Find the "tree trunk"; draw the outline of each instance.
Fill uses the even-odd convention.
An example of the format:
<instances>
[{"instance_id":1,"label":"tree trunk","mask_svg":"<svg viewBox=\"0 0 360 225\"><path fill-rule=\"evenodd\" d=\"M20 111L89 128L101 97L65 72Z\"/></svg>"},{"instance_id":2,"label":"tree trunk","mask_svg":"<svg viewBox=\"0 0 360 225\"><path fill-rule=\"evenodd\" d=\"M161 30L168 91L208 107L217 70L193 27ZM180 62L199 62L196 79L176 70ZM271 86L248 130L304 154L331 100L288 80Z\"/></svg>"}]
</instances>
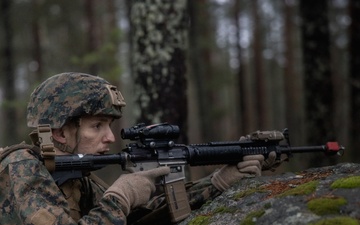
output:
<instances>
[{"instance_id":1,"label":"tree trunk","mask_svg":"<svg viewBox=\"0 0 360 225\"><path fill-rule=\"evenodd\" d=\"M139 0L131 2L131 6L132 46L133 50L131 60L132 71L135 82L135 88L136 102L139 108L139 113L138 122L150 123L167 122L178 125L181 131L180 142L187 143L187 107L185 69L185 48L187 34L188 24L186 13L186 0L166 1L151 1Z\"/></svg>"},{"instance_id":2,"label":"tree trunk","mask_svg":"<svg viewBox=\"0 0 360 225\"><path fill-rule=\"evenodd\" d=\"M237 74L238 89L238 93L240 117L240 134L243 135L247 134L257 129L255 125L256 119L254 113L254 103L251 99L252 94L251 89L249 84L250 80L246 72L246 63L243 56L242 52L242 48L240 44L241 34L240 20L241 16L241 6L240 1L234 0L233 15L233 19L236 30L236 45L238 65Z\"/></svg>"},{"instance_id":3,"label":"tree trunk","mask_svg":"<svg viewBox=\"0 0 360 225\"><path fill-rule=\"evenodd\" d=\"M288 128L292 137L292 145L299 145L304 144L304 108L303 99L301 94L303 89L303 84L298 70L295 69L295 65L297 64L295 56L297 48L295 40L295 34L296 32L294 23L295 17L295 7L289 3L285 0L283 1L284 7L283 6L285 21L284 31L285 53L284 76L285 102L286 126Z\"/></svg>"},{"instance_id":4,"label":"tree trunk","mask_svg":"<svg viewBox=\"0 0 360 225\"><path fill-rule=\"evenodd\" d=\"M97 2L93 0L85 0L85 11L87 26L86 36L88 37L87 44L87 50L86 52L90 53L90 54L95 52L96 51L98 47L97 38L97 26L95 17L94 12L95 6ZM88 67L89 69L89 73L95 75L100 71L96 62L92 62Z\"/></svg>"},{"instance_id":5,"label":"tree trunk","mask_svg":"<svg viewBox=\"0 0 360 225\"><path fill-rule=\"evenodd\" d=\"M1 0L1 11L0 15L1 17L0 21L3 23L4 39L3 49L1 50L3 70L4 87L4 98L5 100L3 104L4 113L4 117L3 121L2 126L4 126L4 134L3 138L5 147L7 145L13 144L18 133L18 124L17 120L15 104L16 100L15 83L15 78L13 52L13 28L11 18L12 4L12 0Z\"/></svg>"},{"instance_id":6,"label":"tree trunk","mask_svg":"<svg viewBox=\"0 0 360 225\"><path fill-rule=\"evenodd\" d=\"M334 101L331 70L330 65L330 39L328 19L327 15L328 11L327 0L320 0L316 1L306 0L300 0L300 11L302 19L302 44L303 52L304 74L305 96L306 124L307 144L314 144L334 140L335 138L333 122ZM309 161L310 166L317 166L324 165L326 161L324 157L316 156Z\"/></svg>"},{"instance_id":7,"label":"tree trunk","mask_svg":"<svg viewBox=\"0 0 360 225\"><path fill-rule=\"evenodd\" d=\"M213 115L212 113L215 106L213 95L213 90L211 90L213 81L212 58L213 30L211 23L211 16L209 12L209 0L199 0L197 1L189 1L189 12L191 24L189 32L189 46L190 52L189 56L190 70L190 77L194 82L195 89L196 103L198 110L198 119L200 139L204 141L209 141L214 138Z\"/></svg>"},{"instance_id":8,"label":"tree trunk","mask_svg":"<svg viewBox=\"0 0 360 225\"><path fill-rule=\"evenodd\" d=\"M360 145L360 118L359 114L360 110L360 75L359 77L360 69L360 51L359 53L360 45L360 0L352 0L349 5L350 17L351 17L350 34L349 36L350 40L349 46L350 62L350 67L349 65L350 73L350 86L351 84L350 93L351 108L350 114L351 128L350 126L351 141L349 146L350 154L350 159L359 161L360 157L357 150L359 149Z\"/></svg>"},{"instance_id":9,"label":"tree trunk","mask_svg":"<svg viewBox=\"0 0 360 225\"><path fill-rule=\"evenodd\" d=\"M268 96L266 90L266 82L267 84L265 73L264 73L262 53L263 52L262 35L261 31L262 27L257 0L253 0L252 3L252 13L254 22L253 39L254 69L255 85L256 95L255 99L256 103L256 113L258 122L257 125L257 129L263 130L266 129L270 129L270 121L269 109L267 108L268 100Z\"/></svg>"},{"instance_id":10,"label":"tree trunk","mask_svg":"<svg viewBox=\"0 0 360 225\"><path fill-rule=\"evenodd\" d=\"M42 57L41 44L40 27L39 18L41 14L40 10L40 6L38 0L32 0L33 13L32 22L32 26L33 46L33 59L37 64L37 68L35 72L36 76L36 81L38 82L42 82L44 78L43 77L43 62Z\"/></svg>"}]
</instances>

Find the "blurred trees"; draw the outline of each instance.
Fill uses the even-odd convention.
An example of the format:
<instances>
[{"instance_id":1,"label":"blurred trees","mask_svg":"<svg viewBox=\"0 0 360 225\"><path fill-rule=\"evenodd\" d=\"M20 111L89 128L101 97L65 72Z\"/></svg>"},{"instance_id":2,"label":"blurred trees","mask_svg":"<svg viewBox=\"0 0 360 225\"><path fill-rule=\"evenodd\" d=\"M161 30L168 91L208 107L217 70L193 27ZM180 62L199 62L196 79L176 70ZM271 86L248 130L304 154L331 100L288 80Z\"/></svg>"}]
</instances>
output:
<instances>
[{"instance_id":1,"label":"blurred trees","mask_svg":"<svg viewBox=\"0 0 360 225\"><path fill-rule=\"evenodd\" d=\"M351 150L349 154L350 158L354 159L359 160L359 154L356 152L360 145L360 87L360 75L359 77L360 69L360 11L360 0L351 0L349 6L349 10L351 19L351 23L349 31L349 79L347 79L347 84L350 85L350 105L351 109L350 116L350 142L349 149Z\"/></svg>"},{"instance_id":2,"label":"blurred trees","mask_svg":"<svg viewBox=\"0 0 360 225\"><path fill-rule=\"evenodd\" d=\"M210 15L210 5L209 1L203 0L195 1L189 2L189 14L191 25L189 28L189 49L192 49L188 53L190 77L189 78L194 85L194 102L198 111L191 110L191 113L197 113L202 116L195 121L198 127L198 131L201 137L205 140L212 140L215 123L212 123L208 121L214 121L213 110L209 110L209 106L213 106L216 107L216 103L214 100L218 92L214 91L219 84L216 85L213 78L214 74L213 61L214 55L216 51L213 51L215 45L214 40L214 28L213 21Z\"/></svg>"},{"instance_id":3,"label":"blurred trees","mask_svg":"<svg viewBox=\"0 0 360 225\"><path fill-rule=\"evenodd\" d=\"M320 141L324 143L335 139L334 120L334 91L330 59L330 31L328 15L328 0L320 0L315 2L307 0L300 0L301 29L304 75L305 112L306 116L306 130L312 132L306 132L306 139L308 144L314 144ZM310 163L313 167L323 161L321 156L313 156Z\"/></svg>"},{"instance_id":4,"label":"blurred trees","mask_svg":"<svg viewBox=\"0 0 360 225\"><path fill-rule=\"evenodd\" d=\"M230 0L223 1L209 0L187 1L187 10L183 5L185 1L114 1L100 2L91 0L75 1L66 0L42 1L38 0L20 1L3 0L1 4L0 43L1 56L0 61L0 98L1 108L0 147L27 139L25 109L29 94L38 83L51 75L66 71L78 71L100 75L120 86L127 103L122 126L130 126L137 121L178 123L188 135L190 143L214 140L232 140L258 129L281 129L288 127L290 131L291 143L295 145L321 144L329 139L336 139L347 147L347 155L352 153L352 158L345 156L342 160L360 161L355 150L359 144L360 120L357 115L359 108L359 58L358 54L359 4L357 0L338 0L324 1L288 0L278 1L262 0L252 1ZM298 163L298 167L306 167L308 163Z\"/></svg>"},{"instance_id":5,"label":"blurred trees","mask_svg":"<svg viewBox=\"0 0 360 225\"><path fill-rule=\"evenodd\" d=\"M3 38L3 46L1 50L0 57L2 58L1 62L2 77L2 81L6 85L3 85L4 91L4 100L2 105L4 109L4 117L7 119L2 121L3 130L4 134L3 138L6 140L11 140L14 136L18 135L17 131L18 124L16 106L15 79L15 70L13 42L14 40L14 31L12 17L13 8L12 7L12 0L5 0L1 2L1 9L0 13L1 17Z\"/></svg>"},{"instance_id":6,"label":"blurred trees","mask_svg":"<svg viewBox=\"0 0 360 225\"><path fill-rule=\"evenodd\" d=\"M284 27L283 31L284 43L284 68L283 72L284 86L284 94L285 116L286 126L290 128L291 135L292 137L291 144L298 145L304 142L304 120L305 122L304 111L305 111L303 93L303 84L304 82L302 78L301 70L299 70L300 64L299 53L301 49L299 41L300 32L296 27L299 16L296 4L290 1L283 0L282 10L284 17Z\"/></svg>"}]
</instances>

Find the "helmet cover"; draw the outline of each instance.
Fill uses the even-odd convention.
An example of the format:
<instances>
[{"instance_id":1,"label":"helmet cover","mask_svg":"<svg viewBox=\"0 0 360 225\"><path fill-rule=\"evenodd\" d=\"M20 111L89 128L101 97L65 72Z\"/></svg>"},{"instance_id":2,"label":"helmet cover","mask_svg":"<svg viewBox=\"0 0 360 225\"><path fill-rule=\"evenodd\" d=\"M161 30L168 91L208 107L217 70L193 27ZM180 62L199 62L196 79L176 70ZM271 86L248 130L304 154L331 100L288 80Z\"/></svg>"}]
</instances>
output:
<instances>
[{"instance_id":1,"label":"helmet cover","mask_svg":"<svg viewBox=\"0 0 360 225\"><path fill-rule=\"evenodd\" d=\"M27 108L27 123L28 127L37 127L38 125L49 124L51 128L61 128L70 118L83 116L86 115L105 115L112 116L116 118L120 118L122 114L121 108L125 106L126 104L122 95L115 86L112 85L104 79L97 76L81 73L60 73L49 78L39 85L32 93Z\"/></svg>"}]
</instances>

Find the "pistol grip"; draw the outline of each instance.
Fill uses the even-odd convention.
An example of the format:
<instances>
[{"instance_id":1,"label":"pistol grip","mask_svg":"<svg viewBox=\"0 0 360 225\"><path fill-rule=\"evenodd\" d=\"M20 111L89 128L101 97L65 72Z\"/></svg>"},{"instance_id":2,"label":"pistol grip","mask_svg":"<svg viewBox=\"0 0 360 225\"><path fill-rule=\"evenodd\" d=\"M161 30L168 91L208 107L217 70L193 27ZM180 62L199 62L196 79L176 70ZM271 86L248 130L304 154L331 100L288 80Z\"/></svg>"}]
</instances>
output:
<instances>
[{"instance_id":1,"label":"pistol grip","mask_svg":"<svg viewBox=\"0 0 360 225\"><path fill-rule=\"evenodd\" d=\"M186 192L184 180L180 180L173 182L164 184L164 185L166 200L168 204L171 216L171 219L173 223L179 222L180 221L184 219L190 214L191 210L188 200Z\"/></svg>"}]
</instances>

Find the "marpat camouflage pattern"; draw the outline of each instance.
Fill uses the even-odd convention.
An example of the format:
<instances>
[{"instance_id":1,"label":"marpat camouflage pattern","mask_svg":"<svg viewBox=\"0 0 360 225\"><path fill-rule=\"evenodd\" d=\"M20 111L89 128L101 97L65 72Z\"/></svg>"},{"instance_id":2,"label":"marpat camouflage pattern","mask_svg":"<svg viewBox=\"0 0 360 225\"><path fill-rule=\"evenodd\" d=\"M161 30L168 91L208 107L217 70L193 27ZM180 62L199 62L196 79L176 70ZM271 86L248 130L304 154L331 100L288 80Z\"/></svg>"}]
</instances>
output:
<instances>
[{"instance_id":1,"label":"marpat camouflage pattern","mask_svg":"<svg viewBox=\"0 0 360 225\"><path fill-rule=\"evenodd\" d=\"M49 124L51 128L61 128L70 117L74 117L86 115L100 115L100 114L112 116L118 118L122 116L121 108L125 106L124 98L115 86L110 85L107 81L100 77L81 73L62 73L49 78L36 88L31 95L27 110L27 115L28 127L36 128L40 124Z\"/></svg>"},{"instance_id":2,"label":"marpat camouflage pattern","mask_svg":"<svg viewBox=\"0 0 360 225\"><path fill-rule=\"evenodd\" d=\"M28 225L32 224L41 225L46 225L55 224L60 225L83 224L126 224L126 219L121 209L120 205L115 198L102 197L103 193L95 193L103 190L92 183L94 201L95 207L89 211L87 215L83 215L78 221L71 217L71 212L69 204L65 198L63 193L55 183L52 177L41 161L28 150L22 149L13 152L0 162L0 185L1 191L0 198L1 220L1 225L16 225L23 224Z\"/></svg>"}]
</instances>

